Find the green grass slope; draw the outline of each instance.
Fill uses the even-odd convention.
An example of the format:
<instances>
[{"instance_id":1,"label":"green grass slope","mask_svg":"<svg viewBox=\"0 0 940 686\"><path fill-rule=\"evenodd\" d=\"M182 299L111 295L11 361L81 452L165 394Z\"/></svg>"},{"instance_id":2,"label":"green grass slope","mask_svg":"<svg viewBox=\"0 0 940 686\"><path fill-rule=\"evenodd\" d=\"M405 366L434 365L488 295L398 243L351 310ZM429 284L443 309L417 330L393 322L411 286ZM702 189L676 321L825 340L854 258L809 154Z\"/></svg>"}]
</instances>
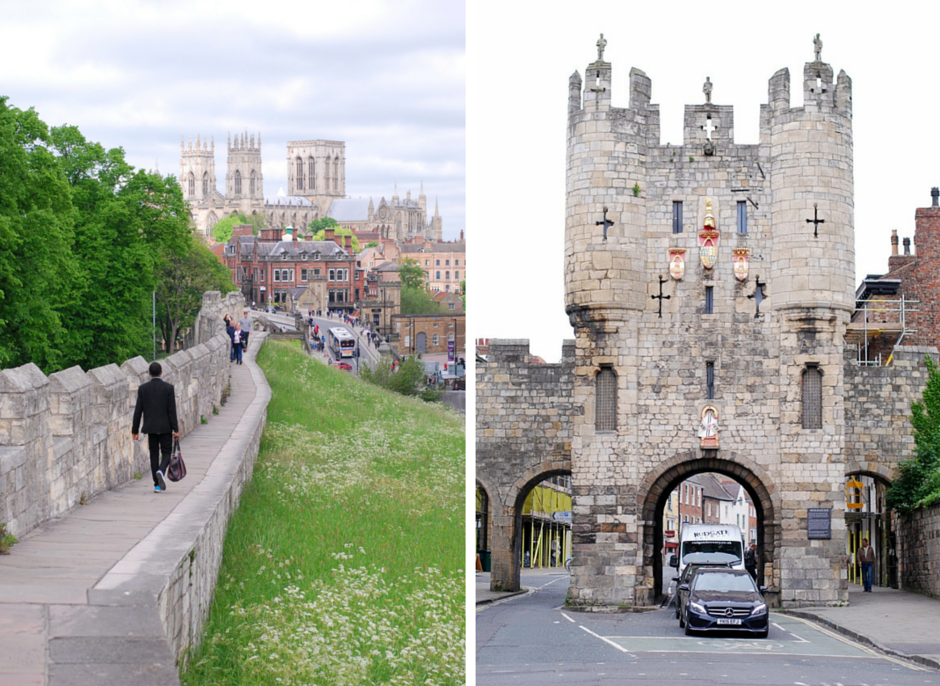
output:
<instances>
[{"instance_id":1,"label":"green grass slope","mask_svg":"<svg viewBox=\"0 0 940 686\"><path fill-rule=\"evenodd\" d=\"M185 686L275 684L463 684L465 679L464 472L464 420L440 407L390 393L311 360L290 342L268 341L259 352L258 361L273 390L256 469L227 532L220 576L204 639L182 680Z\"/></svg>"}]
</instances>

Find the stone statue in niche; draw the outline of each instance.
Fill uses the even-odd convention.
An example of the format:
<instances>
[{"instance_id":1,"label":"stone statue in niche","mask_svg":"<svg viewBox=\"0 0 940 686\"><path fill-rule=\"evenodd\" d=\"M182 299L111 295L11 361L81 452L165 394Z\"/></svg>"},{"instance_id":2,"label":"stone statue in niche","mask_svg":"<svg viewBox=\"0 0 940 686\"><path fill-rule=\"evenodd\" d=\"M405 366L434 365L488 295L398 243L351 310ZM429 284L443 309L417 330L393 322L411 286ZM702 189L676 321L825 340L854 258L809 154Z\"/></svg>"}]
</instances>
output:
<instances>
[{"instance_id":1,"label":"stone statue in niche","mask_svg":"<svg viewBox=\"0 0 940 686\"><path fill-rule=\"evenodd\" d=\"M701 440L700 447L705 448L717 448L719 445L718 439L719 419L717 409L712 406L707 406L703 409L700 427L698 434Z\"/></svg>"},{"instance_id":2,"label":"stone statue in niche","mask_svg":"<svg viewBox=\"0 0 940 686\"><path fill-rule=\"evenodd\" d=\"M711 198L706 198L705 213L705 217L703 229L699 232L700 257L702 264L705 269L711 269L716 265L718 254L718 242L720 234L716 227L715 219L713 215L712 202Z\"/></svg>"}]
</instances>

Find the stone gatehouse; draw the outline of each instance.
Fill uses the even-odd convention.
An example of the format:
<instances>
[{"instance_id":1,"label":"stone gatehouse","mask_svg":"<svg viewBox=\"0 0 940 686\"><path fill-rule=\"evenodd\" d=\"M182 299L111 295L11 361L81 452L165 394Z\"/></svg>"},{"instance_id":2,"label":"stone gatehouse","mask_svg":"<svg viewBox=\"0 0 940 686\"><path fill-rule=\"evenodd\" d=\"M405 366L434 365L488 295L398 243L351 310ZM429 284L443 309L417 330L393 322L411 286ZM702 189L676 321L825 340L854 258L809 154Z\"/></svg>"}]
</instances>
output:
<instances>
[{"instance_id":1,"label":"stone gatehouse","mask_svg":"<svg viewBox=\"0 0 940 686\"><path fill-rule=\"evenodd\" d=\"M761 578L773 602L797 606L847 601L845 483L848 473L890 480L895 463L911 453L909 407L927 379L922 357L934 348L897 347L890 367L858 367L844 340L855 305L854 212L851 80L816 57L803 72L804 107L791 107L789 70L780 70L770 79L768 104L760 106L760 143L742 146L733 141L733 108L711 103L710 83L704 86L706 103L686 106L683 145L660 145L658 106L650 104L651 80L637 68L629 71L629 108L612 107L612 66L603 60L603 39L596 60L569 81L567 191L565 250L566 311L576 334L557 366L529 362L527 341L490 341L489 358L477 366L477 478L491 505L492 584L495 589L519 588L519 506L532 486L552 474L571 473L574 546L569 602L575 605L649 605L661 590L662 510L670 492L687 477L703 472L725 473L744 485L757 509ZM830 537L809 537L809 510L829 518Z\"/></svg>"}]
</instances>

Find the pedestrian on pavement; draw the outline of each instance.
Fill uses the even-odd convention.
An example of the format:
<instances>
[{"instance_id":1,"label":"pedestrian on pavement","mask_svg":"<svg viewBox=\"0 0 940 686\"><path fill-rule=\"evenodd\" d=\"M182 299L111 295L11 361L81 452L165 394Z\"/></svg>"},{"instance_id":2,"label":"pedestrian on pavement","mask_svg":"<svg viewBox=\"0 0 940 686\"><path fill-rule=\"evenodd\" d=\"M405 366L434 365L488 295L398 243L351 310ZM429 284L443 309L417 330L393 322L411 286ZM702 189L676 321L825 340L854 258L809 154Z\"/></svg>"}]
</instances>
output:
<instances>
[{"instance_id":1,"label":"pedestrian on pavement","mask_svg":"<svg viewBox=\"0 0 940 686\"><path fill-rule=\"evenodd\" d=\"M875 554L873 548L869 546L869 542L867 538L862 538L862 546L857 552L858 559L861 565L863 588L863 592L872 592L872 571L875 560Z\"/></svg>"},{"instance_id":2,"label":"pedestrian on pavement","mask_svg":"<svg viewBox=\"0 0 940 686\"><path fill-rule=\"evenodd\" d=\"M755 581L757 578L757 544L752 542L745 553L744 560L745 568Z\"/></svg>"},{"instance_id":3,"label":"pedestrian on pavement","mask_svg":"<svg viewBox=\"0 0 940 686\"><path fill-rule=\"evenodd\" d=\"M132 436L135 441L139 439L139 431L141 427L141 416L143 415L143 432L148 435L151 468L155 493L167 490L164 474L169 463L173 445L172 440L179 437L174 386L161 380L162 368L158 362L152 362L149 368L150 380L139 387L132 423ZM159 456L162 452L162 462Z\"/></svg>"},{"instance_id":4,"label":"pedestrian on pavement","mask_svg":"<svg viewBox=\"0 0 940 686\"><path fill-rule=\"evenodd\" d=\"M243 313L243 318L238 322L241 326L243 347L247 351L249 340L249 335L253 330L252 321L249 315L249 310L246 308Z\"/></svg>"},{"instance_id":5,"label":"pedestrian on pavement","mask_svg":"<svg viewBox=\"0 0 940 686\"><path fill-rule=\"evenodd\" d=\"M243 334L240 323L236 323L232 335L232 352L235 363L241 365L242 363L242 341Z\"/></svg>"},{"instance_id":6,"label":"pedestrian on pavement","mask_svg":"<svg viewBox=\"0 0 940 686\"><path fill-rule=\"evenodd\" d=\"M230 319L226 326L226 332L232 342L233 342L234 338L234 333L235 329L234 324ZM235 362L235 355L234 344L230 348L230 362Z\"/></svg>"}]
</instances>

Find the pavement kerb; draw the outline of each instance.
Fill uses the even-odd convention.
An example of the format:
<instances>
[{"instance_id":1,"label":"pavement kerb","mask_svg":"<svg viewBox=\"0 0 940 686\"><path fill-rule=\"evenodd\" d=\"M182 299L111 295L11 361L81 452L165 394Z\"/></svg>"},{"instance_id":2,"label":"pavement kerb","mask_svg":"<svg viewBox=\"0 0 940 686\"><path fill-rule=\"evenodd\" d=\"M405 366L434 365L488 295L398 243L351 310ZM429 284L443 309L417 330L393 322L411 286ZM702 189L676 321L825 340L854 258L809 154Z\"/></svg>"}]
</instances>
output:
<instances>
[{"instance_id":1,"label":"pavement kerb","mask_svg":"<svg viewBox=\"0 0 940 686\"><path fill-rule=\"evenodd\" d=\"M518 591L503 593L499 595L482 599L476 601L476 606L484 606L509 598L530 593L532 589L523 589Z\"/></svg>"},{"instance_id":2,"label":"pavement kerb","mask_svg":"<svg viewBox=\"0 0 940 686\"><path fill-rule=\"evenodd\" d=\"M905 654L886 647L869 637L840 625L826 618L821 617L810 611L793 609L781 609L777 608L776 612L793 616L808 620L821 625L862 644L873 648L888 655L912 662L935 669L940 669L940 661L918 655Z\"/></svg>"},{"instance_id":3,"label":"pavement kerb","mask_svg":"<svg viewBox=\"0 0 940 686\"><path fill-rule=\"evenodd\" d=\"M255 386L254 396L228 440L223 444L202 479L157 526L125 555L88 593L88 604L100 606L136 606L139 611L157 610L176 663L185 661L191 648L198 644L203 624L207 617L221 561L222 548L229 518L237 506L242 489L250 479L266 420L266 410L272 391L255 360L266 334L259 332L245 358L245 365Z\"/></svg>"}]
</instances>

